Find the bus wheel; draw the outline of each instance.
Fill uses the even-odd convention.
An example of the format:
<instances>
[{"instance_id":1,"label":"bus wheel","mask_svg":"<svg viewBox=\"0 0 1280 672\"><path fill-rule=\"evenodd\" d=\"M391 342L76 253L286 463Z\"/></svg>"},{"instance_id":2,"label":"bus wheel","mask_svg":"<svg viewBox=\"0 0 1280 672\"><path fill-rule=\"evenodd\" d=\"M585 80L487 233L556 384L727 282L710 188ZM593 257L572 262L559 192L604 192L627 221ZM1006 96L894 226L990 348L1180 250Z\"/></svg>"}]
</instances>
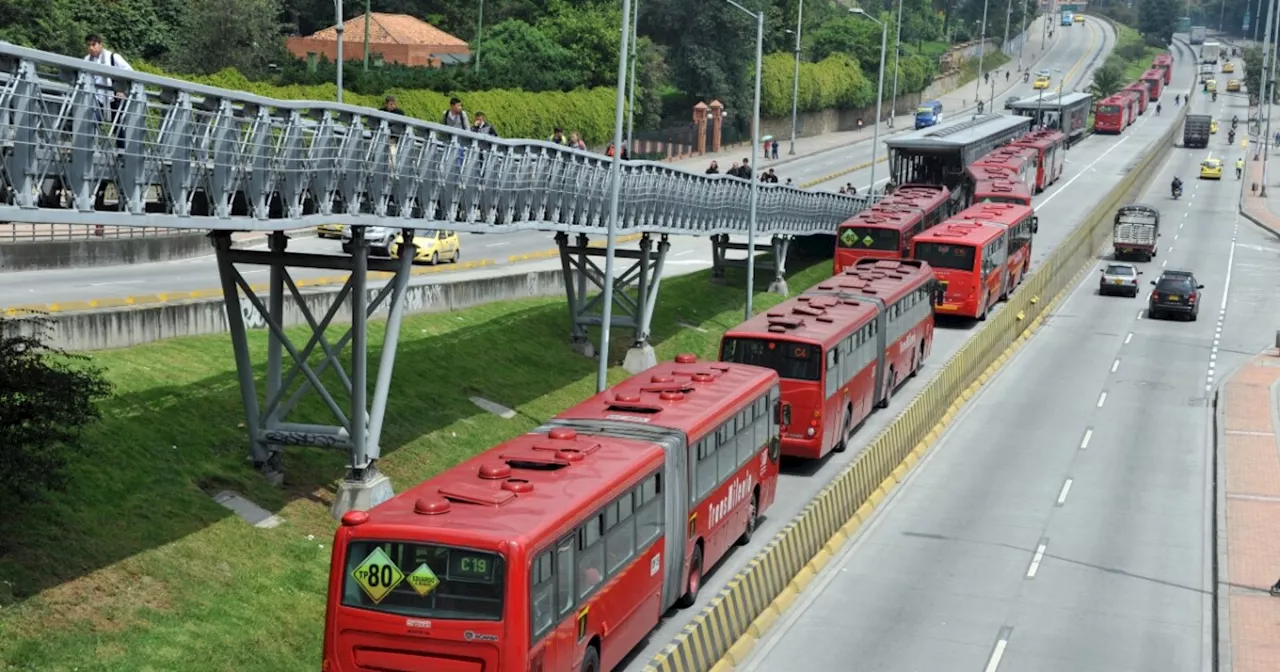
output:
<instances>
[{"instance_id":1,"label":"bus wheel","mask_svg":"<svg viewBox=\"0 0 1280 672\"><path fill-rule=\"evenodd\" d=\"M598 650L593 646L589 646L585 653L582 665L582 672L600 672L600 656Z\"/></svg>"},{"instance_id":2,"label":"bus wheel","mask_svg":"<svg viewBox=\"0 0 1280 672\"><path fill-rule=\"evenodd\" d=\"M748 514L747 525L742 534L737 541L738 546L746 545L750 542L758 523L758 493L753 492L750 502L750 508Z\"/></svg>"},{"instance_id":3,"label":"bus wheel","mask_svg":"<svg viewBox=\"0 0 1280 672\"><path fill-rule=\"evenodd\" d=\"M851 427L852 405L846 407L846 413L845 418L842 424L842 431L840 439L832 449L832 452L840 453L845 451L848 447L848 443Z\"/></svg>"},{"instance_id":4,"label":"bus wheel","mask_svg":"<svg viewBox=\"0 0 1280 672\"><path fill-rule=\"evenodd\" d=\"M987 301L985 296L982 298L983 306L981 314L977 317L978 321L986 321L987 319L989 306L987 305Z\"/></svg>"},{"instance_id":5,"label":"bus wheel","mask_svg":"<svg viewBox=\"0 0 1280 672\"><path fill-rule=\"evenodd\" d=\"M883 399L881 401L877 406L882 409L889 407L893 393L897 385L896 374L893 368L890 368L888 372L888 377Z\"/></svg>"},{"instance_id":6,"label":"bus wheel","mask_svg":"<svg viewBox=\"0 0 1280 672\"><path fill-rule=\"evenodd\" d=\"M686 592L677 602L677 606L682 609L693 606L696 602L697 596L701 586L702 552L702 547L700 545L695 546L693 554L691 558L689 574Z\"/></svg>"}]
</instances>

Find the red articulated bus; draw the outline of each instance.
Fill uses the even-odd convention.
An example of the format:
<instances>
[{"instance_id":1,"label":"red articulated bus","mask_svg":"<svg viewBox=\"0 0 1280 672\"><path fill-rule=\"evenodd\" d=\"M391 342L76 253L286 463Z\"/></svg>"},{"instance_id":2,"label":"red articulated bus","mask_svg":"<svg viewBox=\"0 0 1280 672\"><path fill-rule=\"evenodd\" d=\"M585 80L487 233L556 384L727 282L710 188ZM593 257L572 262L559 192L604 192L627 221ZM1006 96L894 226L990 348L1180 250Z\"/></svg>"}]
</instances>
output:
<instances>
[{"instance_id":1,"label":"red articulated bus","mask_svg":"<svg viewBox=\"0 0 1280 672\"><path fill-rule=\"evenodd\" d=\"M890 195L875 205L844 222L837 229L837 243L833 263L833 274L838 274L858 258L906 258L911 237L940 223L949 215L950 191L946 186L907 184L899 187Z\"/></svg>"},{"instance_id":2,"label":"red articulated bus","mask_svg":"<svg viewBox=\"0 0 1280 672\"><path fill-rule=\"evenodd\" d=\"M932 269L925 263L911 260L859 259L842 273L728 331L721 340L721 360L772 367L780 373L783 404L782 454L812 459L846 448L848 437L878 407L886 407L897 385L917 372L931 350L934 325L933 306L939 291Z\"/></svg>"},{"instance_id":3,"label":"red articulated bus","mask_svg":"<svg viewBox=\"0 0 1280 672\"><path fill-rule=\"evenodd\" d=\"M1125 106L1128 111L1129 119L1129 125L1136 123L1139 112L1139 94L1135 91L1127 90L1123 90L1116 94L1123 100Z\"/></svg>"},{"instance_id":4,"label":"red articulated bus","mask_svg":"<svg viewBox=\"0 0 1280 672\"><path fill-rule=\"evenodd\" d=\"M943 301L935 308L939 314L960 315L985 320L991 307L1005 295L1007 280L1008 234L1005 228L996 224L950 220L915 238L912 242L912 258L928 263L933 269L943 287Z\"/></svg>"},{"instance_id":5,"label":"red articulated bus","mask_svg":"<svg viewBox=\"0 0 1280 672\"><path fill-rule=\"evenodd\" d=\"M1032 193L1022 182L1015 182L1003 176L997 176L992 178L976 179L974 183L974 204L985 203L1009 203L1032 206Z\"/></svg>"},{"instance_id":6,"label":"red articulated bus","mask_svg":"<svg viewBox=\"0 0 1280 672\"><path fill-rule=\"evenodd\" d=\"M1005 266L1007 273L1001 300L1006 299L1020 284L1030 270L1032 259L1032 244L1034 234L1038 232L1038 219L1033 208L1028 205L1004 203L984 203L974 205L948 221L953 222L971 222L999 226L1005 229L1007 242L1006 261Z\"/></svg>"},{"instance_id":7,"label":"red articulated bus","mask_svg":"<svg viewBox=\"0 0 1280 672\"><path fill-rule=\"evenodd\" d=\"M1171 83L1173 64L1173 59L1171 55L1166 53L1155 56L1152 62L1152 69L1162 70L1164 74L1163 84L1167 86Z\"/></svg>"},{"instance_id":8,"label":"red articulated bus","mask_svg":"<svg viewBox=\"0 0 1280 672\"><path fill-rule=\"evenodd\" d=\"M1065 166L1066 143L1067 137L1061 130L1050 129L1040 129L1028 133L1010 143L1011 146L1026 147L1037 151L1036 170L1036 179L1033 188L1036 194L1042 192L1062 177Z\"/></svg>"},{"instance_id":9,"label":"red articulated bus","mask_svg":"<svg viewBox=\"0 0 1280 672\"><path fill-rule=\"evenodd\" d=\"M1149 89L1145 82L1140 81L1129 85L1121 92L1132 92L1138 100L1138 115L1145 114L1150 98Z\"/></svg>"},{"instance_id":10,"label":"red articulated bus","mask_svg":"<svg viewBox=\"0 0 1280 672\"><path fill-rule=\"evenodd\" d=\"M1119 134L1129 126L1133 121L1130 115L1130 99L1129 95L1115 94L1099 102L1095 108L1094 128L1096 133Z\"/></svg>"},{"instance_id":11,"label":"red articulated bus","mask_svg":"<svg viewBox=\"0 0 1280 672\"><path fill-rule=\"evenodd\" d=\"M1014 145L999 148L980 158L969 166L971 179L979 179L972 169L988 167L1003 171L1008 179L1019 181L1023 183L1030 189L1036 188L1038 173L1037 162L1038 154L1036 150L1024 146Z\"/></svg>"},{"instance_id":12,"label":"red articulated bus","mask_svg":"<svg viewBox=\"0 0 1280 672\"><path fill-rule=\"evenodd\" d=\"M1152 69L1147 71L1140 77L1140 81L1148 84L1149 98L1149 102L1158 101L1164 86L1164 73L1159 70Z\"/></svg>"},{"instance_id":13,"label":"red articulated bus","mask_svg":"<svg viewBox=\"0 0 1280 672\"><path fill-rule=\"evenodd\" d=\"M690 354L650 369L558 415L543 426L505 442L418 485L367 512L349 511L335 534L329 582L322 669L331 672L354 670L461 670L571 672L611 670L653 629L668 607L693 605L705 571L714 566L734 543L750 539L758 517L775 499L783 412L778 374L771 369L718 362L699 362Z\"/></svg>"}]
</instances>

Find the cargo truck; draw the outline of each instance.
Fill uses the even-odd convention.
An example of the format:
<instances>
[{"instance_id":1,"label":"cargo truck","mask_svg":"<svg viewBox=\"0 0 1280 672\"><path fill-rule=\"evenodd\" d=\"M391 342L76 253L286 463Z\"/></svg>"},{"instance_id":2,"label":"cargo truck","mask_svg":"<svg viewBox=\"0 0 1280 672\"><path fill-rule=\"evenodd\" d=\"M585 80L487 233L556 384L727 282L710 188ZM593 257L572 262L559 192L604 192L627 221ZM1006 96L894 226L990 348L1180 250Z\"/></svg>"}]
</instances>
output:
<instances>
[{"instance_id":1,"label":"cargo truck","mask_svg":"<svg viewBox=\"0 0 1280 672\"><path fill-rule=\"evenodd\" d=\"M1203 148L1208 146L1212 119L1210 115L1190 115L1186 116L1184 125L1183 146L1189 148Z\"/></svg>"},{"instance_id":2,"label":"cargo truck","mask_svg":"<svg viewBox=\"0 0 1280 672\"><path fill-rule=\"evenodd\" d=\"M1190 29L1190 36L1189 43L1192 45L1199 45L1205 43L1206 29L1204 26L1192 26Z\"/></svg>"},{"instance_id":3,"label":"cargo truck","mask_svg":"<svg viewBox=\"0 0 1280 672\"><path fill-rule=\"evenodd\" d=\"M1205 41L1202 46L1201 50L1200 59L1200 63L1208 63L1217 64L1221 51L1221 44L1216 41Z\"/></svg>"},{"instance_id":4,"label":"cargo truck","mask_svg":"<svg viewBox=\"0 0 1280 672\"><path fill-rule=\"evenodd\" d=\"M1157 253L1157 239L1159 235L1159 211L1153 207L1140 204L1133 204L1119 207L1114 220L1113 245L1116 260L1132 259L1150 262Z\"/></svg>"}]
</instances>

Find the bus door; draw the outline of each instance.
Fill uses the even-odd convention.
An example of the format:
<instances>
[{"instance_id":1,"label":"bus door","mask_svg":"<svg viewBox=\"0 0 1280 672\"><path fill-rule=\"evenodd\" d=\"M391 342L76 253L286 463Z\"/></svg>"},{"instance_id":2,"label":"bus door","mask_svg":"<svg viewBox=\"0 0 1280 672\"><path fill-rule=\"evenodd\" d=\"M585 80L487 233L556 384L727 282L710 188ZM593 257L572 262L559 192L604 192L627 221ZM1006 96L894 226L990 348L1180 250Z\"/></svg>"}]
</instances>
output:
<instances>
[{"instance_id":1,"label":"bus door","mask_svg":"<svg viewBox=\"0 0 1280 672\"><path fill-rule=\"evenodd\" d=\"M892 390L888 389L887 360L887 339L888 335L887 308L883 299L876 297L858 297L862 299L867 298L876 305L877 315L873 323L877 352L875 370L875 385L876 395L872 407L881 408L887 408Z\"/></svg>"},{"instance_id":2,"label":"bus door","mask_svg":"<svg viewBox=\"0 0 1280 672\"><path fill-rule=\"evenodd\" d=\"M1002 232L1000 235L985 245L982 259L981 280L988 289L989 296L993 296L1000 300L1004 299L1008 286L1008 253L1007 232ZM995 302L988 299L988 305Z\"/></svg>"}]
</instances>

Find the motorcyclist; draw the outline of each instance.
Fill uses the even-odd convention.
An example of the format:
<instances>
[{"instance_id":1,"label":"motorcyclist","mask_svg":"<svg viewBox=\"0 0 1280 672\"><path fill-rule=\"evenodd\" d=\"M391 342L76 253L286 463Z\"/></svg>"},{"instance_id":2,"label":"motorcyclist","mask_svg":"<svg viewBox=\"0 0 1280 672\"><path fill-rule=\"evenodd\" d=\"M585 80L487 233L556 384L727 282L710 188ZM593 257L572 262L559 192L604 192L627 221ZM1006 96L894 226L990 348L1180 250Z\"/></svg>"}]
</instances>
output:
<instances>
[{"instance_id":1,"label":"motorcyclist","mask_svg":"<svg viewBox=\"0 0 1280 672\"><path fill-rule=\"evenodd\" d=\"M1176 176L1174 176L1171 187L1171 191L1175 198L1181 194L1183 185L1180 179Z\"/></svg>"},{"instance_id":2,"label":"motorcyclist","mask_svg":"<svg viewBox=\"0 0 1280 672\"><path fill-rule=\"evenodd\" d=\"M1228 144L1234 144L1235 132L1234 130L1230 130L1227 135L1228 139Z\"/></svg>"}]
</instances>

